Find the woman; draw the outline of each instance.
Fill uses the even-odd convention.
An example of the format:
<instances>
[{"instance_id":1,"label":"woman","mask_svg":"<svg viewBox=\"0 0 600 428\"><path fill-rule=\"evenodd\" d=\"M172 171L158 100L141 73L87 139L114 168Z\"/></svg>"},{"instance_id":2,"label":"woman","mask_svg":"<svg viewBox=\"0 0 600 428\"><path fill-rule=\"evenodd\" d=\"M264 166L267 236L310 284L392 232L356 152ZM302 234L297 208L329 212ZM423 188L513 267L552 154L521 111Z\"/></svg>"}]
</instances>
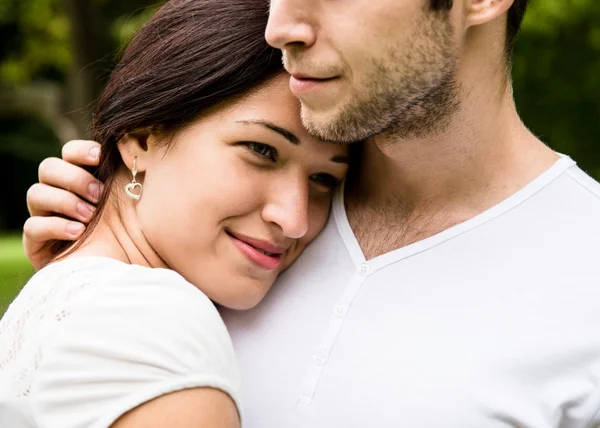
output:
<instances>
[{"instance_id":1,"label":"woman","mask_svg":"<svg viewBox=\"0 0 600 428\"><path fill-rule=\"evenodd\" d=\"M34 277L9 308L0 325L0 427L84 427L232 427L239 426L237 388L239 380L231 343L213 303L236 309L249 309L260 302L280 271L289 266L325 225L334 188L344 179L348 162L346 146L321 143L308 135L300 125L298 103L288 89L278 53L267 46L262 37L267 17L267 3L260 0L171 0L137 33L101 96L94 117L92 137L103 145L98 177L106 186L90 226L80 240Z\"/></svg>"}]
</instances>

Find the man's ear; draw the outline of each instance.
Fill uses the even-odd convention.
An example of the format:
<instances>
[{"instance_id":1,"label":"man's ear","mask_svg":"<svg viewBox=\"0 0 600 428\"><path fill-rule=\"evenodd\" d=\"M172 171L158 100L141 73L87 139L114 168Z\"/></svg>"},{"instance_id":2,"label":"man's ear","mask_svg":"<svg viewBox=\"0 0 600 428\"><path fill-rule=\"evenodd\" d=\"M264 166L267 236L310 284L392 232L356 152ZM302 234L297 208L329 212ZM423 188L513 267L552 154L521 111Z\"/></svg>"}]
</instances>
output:
<instances>
[{"instance_id":1,"label":"man's ear","mask_svg":"<svg viewBox=\"0 0 600 428\"><path fill-rule=\"evenodd\" d=\"M493 20L498 17L507 12L514 2L514 0L465 0L466 16L466 26L469 27L486 23Z\"/></svg>"},{"instance_id":2,"label":"man's ear","mask_svg":"<svg viewBox=\"0 0 600 428\"><path fill-rule=\"evenodd\" d=\"M136 168L138 172L143 172L146 170L148 162L147 155L148 155L149 141L152 138L150 130L141 130L125 134L117 143L118 148L124 163L129 170L133 168L134 159L136 159Z\"/></svg>"}]
</instances>

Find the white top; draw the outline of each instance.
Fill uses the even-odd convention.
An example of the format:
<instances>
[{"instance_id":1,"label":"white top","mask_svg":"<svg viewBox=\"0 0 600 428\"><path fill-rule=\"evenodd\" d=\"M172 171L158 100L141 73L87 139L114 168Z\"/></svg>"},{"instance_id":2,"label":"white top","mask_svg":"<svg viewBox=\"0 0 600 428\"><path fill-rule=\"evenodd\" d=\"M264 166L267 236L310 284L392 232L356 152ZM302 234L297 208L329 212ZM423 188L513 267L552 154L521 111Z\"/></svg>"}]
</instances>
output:
<instances>
[{"instance_id":1,"label":"white top","mask_svg":"<svg viewBox=\"0 0 600 428\"><path fill-rule=\"evenodd\" d=\"M122 415L137 406L159 396L187 388L210 387L222 390L236 400L239 376L231 342L221 318L211 302L204 294L173 271L135 266L104 258L73 258L52 265L42 270L33 277L10 307L0 323L0 428L107 428Z\"/></svg>"},{"instance_id":2,"label":"white top","mask_svg":"<svg viewBox=\"0 0 600 428\"><path fill-rule=\"evenodd\" d=\"M583 428L600 427L600 186L565 157L519 192L481 215L432 237L366 262L346 219L341 191L335 200L332 215L324 231L283 276L259 307L247 312L221 311L232 335L244 378L242 389L245 428L333 428L401 428Z\"/></svg>"}]
</instances>

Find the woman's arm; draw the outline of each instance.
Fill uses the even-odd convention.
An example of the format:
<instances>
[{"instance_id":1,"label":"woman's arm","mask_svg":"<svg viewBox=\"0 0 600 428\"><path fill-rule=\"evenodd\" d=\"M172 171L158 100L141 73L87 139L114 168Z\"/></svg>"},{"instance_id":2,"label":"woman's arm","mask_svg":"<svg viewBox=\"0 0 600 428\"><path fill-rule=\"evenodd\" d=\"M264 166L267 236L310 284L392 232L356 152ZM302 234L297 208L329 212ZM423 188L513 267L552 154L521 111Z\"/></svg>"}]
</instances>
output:
<instances>
[{"instance_id":1,"label":"woman's arm","mask_svg":"<svg viewBox=\"0 0 600 428\"><path fill-rule=\"evenodd\" d=\"M196 388L172 393L158 398L139 406L123 416L111 427L114 428L240 428L240 423L235 405L229 396L220 390L208 388Z\"/></svg>"}]
</instances>

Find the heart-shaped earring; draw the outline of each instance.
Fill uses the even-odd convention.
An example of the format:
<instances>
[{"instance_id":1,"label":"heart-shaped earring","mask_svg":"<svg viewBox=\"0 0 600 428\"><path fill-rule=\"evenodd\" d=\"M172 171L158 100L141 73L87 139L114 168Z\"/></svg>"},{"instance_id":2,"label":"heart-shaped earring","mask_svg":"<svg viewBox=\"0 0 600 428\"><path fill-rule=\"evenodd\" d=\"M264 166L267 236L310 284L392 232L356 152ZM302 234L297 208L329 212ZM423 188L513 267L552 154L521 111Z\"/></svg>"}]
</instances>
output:
<instances>
[{"instance_id":1,"label":"heart-shaped earring","mask_svg":"<svg viewBox=\"0 0 600 428\"><path fill-rule=\"evenodd\" d=\"M127 195L133 199L138 200L140 200L141 196L142 188L142 184L138 182L131 182L133 183L128 183L125 187L125 191ZM136 188L139 188L138 193L136 193Z\"/></svg>"},{"instance_id":2,"label":"heart-shaped earring","mask_svg":"<svg viewBox=\"0 0 600 428\"><path fill-rule=\"evenodd\" d=\"M125 191L128 196L136 201L140 200L143 189L142 184L136 181L136 177L137 173L136 165L137 157L134 157L133 167L131 171L133 176L132 182L127 184L125 187ZM135 189L140 189L137 193Z\"/></svg>"}]
</instances>

